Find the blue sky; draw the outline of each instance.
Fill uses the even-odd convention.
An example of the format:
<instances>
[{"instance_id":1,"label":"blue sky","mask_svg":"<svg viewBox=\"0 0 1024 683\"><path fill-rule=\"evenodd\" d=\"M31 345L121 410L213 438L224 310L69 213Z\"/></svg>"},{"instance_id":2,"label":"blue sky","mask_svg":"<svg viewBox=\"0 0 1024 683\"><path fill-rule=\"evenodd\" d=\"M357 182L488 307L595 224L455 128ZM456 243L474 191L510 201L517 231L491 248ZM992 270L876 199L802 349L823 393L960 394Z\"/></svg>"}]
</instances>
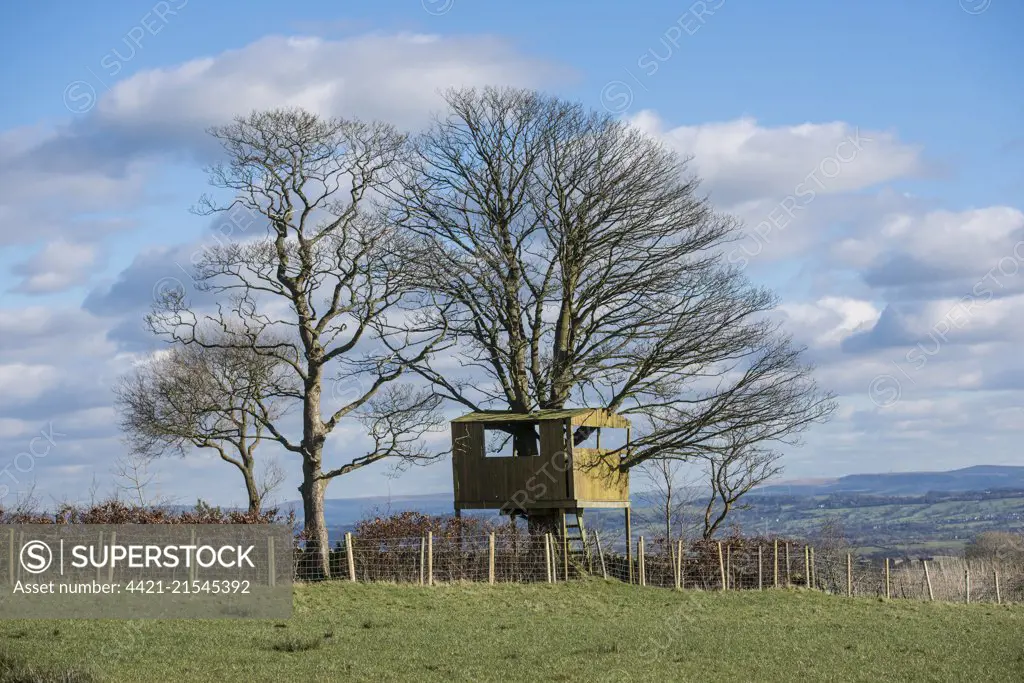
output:
<instances>
[{"instance_id":1,"label":"blue sky","mask_svg":"<svg viewBox=\"0 0 1024 683\"><path fill-rule=\"evenodd\" d=\"M50 2L0 10L0 83L7 94L0 120L0 473L11 491L32 482L41 496L83 499L93 476L106 488L119 445L108 389L115 377L157 347L138 328L153 289L211 237L211 224L186 210L206 188L201 165L215 158L202 129L253 108L297 104L335 115L384 118L414 132L438 106L436 90L453 85L505 84L537 87L625 116L692 159L717 207L744 219L750 278L775 288L783 299L777 315L818 364L820 381L841 395L840 413L785 457L789 477L828 476L851 472L946 468L982 463L1024 464L1017 447L1023 426L1024 362L1016 357L1024 332L1024 288L1016 271L1024 237L1024 98L1020 84L1024 6L1004 0L829 3L668 2L507 3L413 0L386 3L153 1L108 3ZM232 474L207 458L194 456L157 465L158 482L168 497L237 502ZM451 472L442 464L388 481L379 467L333 483L329 496L446 490ZM10 465L40 431L58 432L50 454ZM787 218L783 208L810 182L818 183L815 198ZM987 281L992 296L977 297L976 284Z\"/></svg>"}]
</instances>

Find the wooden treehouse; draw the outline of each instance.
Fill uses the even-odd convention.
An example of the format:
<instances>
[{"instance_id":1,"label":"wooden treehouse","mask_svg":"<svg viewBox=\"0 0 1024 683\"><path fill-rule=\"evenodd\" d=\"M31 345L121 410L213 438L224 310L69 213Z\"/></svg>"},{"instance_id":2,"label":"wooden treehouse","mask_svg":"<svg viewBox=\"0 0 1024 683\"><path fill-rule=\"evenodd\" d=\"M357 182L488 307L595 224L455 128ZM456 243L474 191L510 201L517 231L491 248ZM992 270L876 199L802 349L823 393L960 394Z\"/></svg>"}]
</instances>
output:
<instances>
[{"instance_id":1,"label":"wooden treehouse","mask_svg":"<svg viewBox=\"0 0 1024 683\"><path fill-rule=\"evenodd\" d=\"M465 509L495 509L504 514L526 517L533 531L552 531L560 540L567 574L570 560L590 563L590 548L583 521L583 511L588 508L619 508L625 511L627 549L630 544L630 508L628 472L620 466L629 449L631 424L626 418L601 409L581 408L544 410L527 413L500 411L472 412L451 421L453 456L454 504L456 517ZM606 447L602 449L602 431Z\"/></svg>"}]
</instances>

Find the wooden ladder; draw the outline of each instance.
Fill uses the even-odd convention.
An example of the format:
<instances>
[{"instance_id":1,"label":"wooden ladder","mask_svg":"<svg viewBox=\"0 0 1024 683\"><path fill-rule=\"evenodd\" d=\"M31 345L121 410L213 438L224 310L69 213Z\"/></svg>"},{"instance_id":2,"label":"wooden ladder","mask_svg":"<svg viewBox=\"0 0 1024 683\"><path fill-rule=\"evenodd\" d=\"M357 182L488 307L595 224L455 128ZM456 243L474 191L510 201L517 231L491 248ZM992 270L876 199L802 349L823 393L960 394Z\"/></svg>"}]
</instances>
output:
<instances>
[{"instance_id":1,"label":"wooden ladder","mask_svg":"<svg viewBox=\"0 0 1024 683\"><path fill-rule=\"evenodd\" d=\"M565 528L570 564L574 565L580 573L593 574L593 560L585 529L582 509L574 509L565 511L566 519Z\"/></svg>"}]
</instances>

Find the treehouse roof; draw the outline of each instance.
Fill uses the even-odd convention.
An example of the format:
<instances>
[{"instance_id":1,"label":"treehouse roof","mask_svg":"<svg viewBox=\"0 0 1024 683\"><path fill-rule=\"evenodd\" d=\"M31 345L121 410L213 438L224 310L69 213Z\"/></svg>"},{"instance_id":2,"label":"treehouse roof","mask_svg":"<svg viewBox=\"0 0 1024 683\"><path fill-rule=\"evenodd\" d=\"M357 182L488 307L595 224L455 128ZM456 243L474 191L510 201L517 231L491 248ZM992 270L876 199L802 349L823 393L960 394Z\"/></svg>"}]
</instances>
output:
<instances>
[{"instance_id":1,"label":"treehouse roof","mask_svg":"<svg viewBox=\"0 0 1024 683\"><path fill-rule=\"evenodd\" d=\"M486 411L472 412L453 419L452 423L473 423L496 424L523 423L536 423L569 419L574 426L624 428L630 427L630 422L625 418L603 409L595 408L572 408L570 409L554 409L540 410L527 413L508 411Z\"/></svg>"}]
</instances>

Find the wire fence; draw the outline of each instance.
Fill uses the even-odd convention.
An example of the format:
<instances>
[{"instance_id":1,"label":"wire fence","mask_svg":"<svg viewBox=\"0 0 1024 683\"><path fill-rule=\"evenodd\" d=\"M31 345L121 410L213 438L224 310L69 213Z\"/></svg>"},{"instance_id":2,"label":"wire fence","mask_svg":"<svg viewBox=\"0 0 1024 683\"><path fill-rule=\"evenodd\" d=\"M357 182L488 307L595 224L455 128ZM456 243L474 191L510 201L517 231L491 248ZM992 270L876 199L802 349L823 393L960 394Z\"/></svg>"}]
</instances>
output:
<instances>
[{"instance_id":1,"label":"wire fence","mask_svg":"<svg viewBox=\"0 0 1024 683\"><path fill-rule=\"evenodd\" d=\"M430 533L417 537L362 538L349 533L330 550L329 577L325 577L311 551L298 547L295 551L295 580L327 579L428 585L458 582L520 583L557 582L598 577L639 585L712 591L805 588L840 595L957 602L1024 603L1024 566L952 557L929 560L873 560L834 548L821 548L790 542L700 542L687 545L679 541L646 543L643 536L627 546L624 539L590 533L584 541L514 529L497 533L467 535Z\"/></svg>"}]
</instances>

